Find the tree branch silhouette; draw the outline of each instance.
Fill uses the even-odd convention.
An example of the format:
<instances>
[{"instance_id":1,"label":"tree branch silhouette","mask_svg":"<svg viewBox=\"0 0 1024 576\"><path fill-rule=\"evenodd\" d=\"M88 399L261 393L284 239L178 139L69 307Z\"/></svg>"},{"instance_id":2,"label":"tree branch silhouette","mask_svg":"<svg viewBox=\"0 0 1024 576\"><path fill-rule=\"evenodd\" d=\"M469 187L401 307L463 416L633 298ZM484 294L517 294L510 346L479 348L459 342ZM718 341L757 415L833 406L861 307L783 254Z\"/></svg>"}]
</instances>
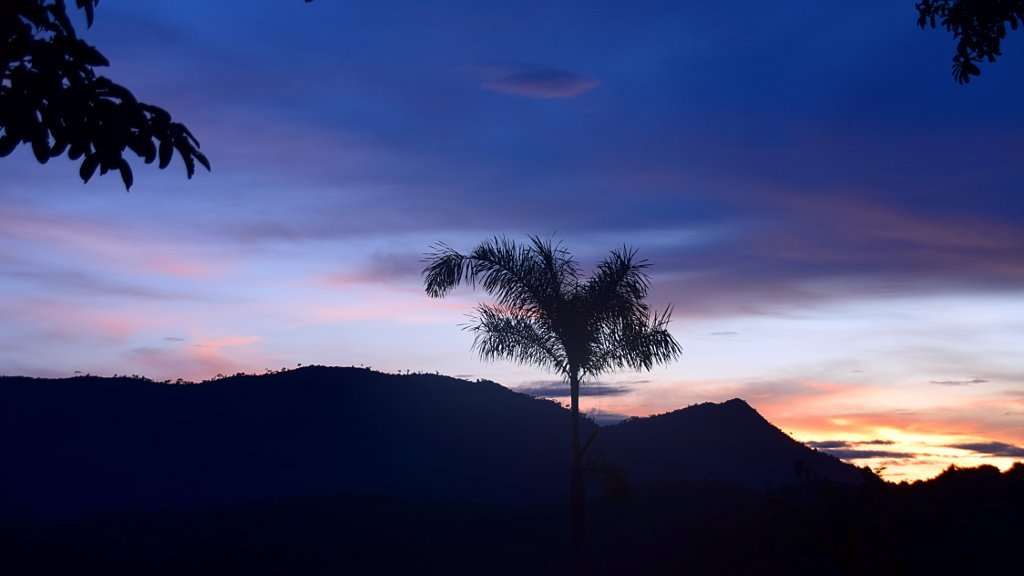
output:
<instances>
[{"instance_id":1,"label":"tree branch silhouette","mask_svg":"<svg viewBox=\"0 0 1024 576\"><path fill-rule=\"evenodd\" d=\"M1024 0L922 0L914 5L918 11L918 24L921 28L941 26L957 40L956 51L952 59L952 75L959 84L969 83L971 77L980 75L981 71L978 64L985 61L992 63L1002 54L1000 46L1007 33L1007 24L1015 31L1024 20Z\"/></svg>"},{"instance_id":2,"label":"tree branch silhouette","mask_svg":"<svg viewBox=\"0 0 1024 576\"><path fill-rule=\"evenodd\" d=\"M20 145L29 145L40 164L65 154L72 160L81 159L79 175L87 183L99 169L101 175L111 171L119 172L126 189L130 189L134 179L132 169L124 154L130 151L148 164L156 162L161 169L166 168L176 153L183 160L188 178L194 175L197 163L210 170L210 162L199 150L199 142L184 125L173 121L167 110L137 100L130 90L96 73L95 69L109 65L108 60L94 47L79 38L69 18L64 0L4 0L0 8L0 60L3 66L0 82L0 157L7 156ZM85 12L87 26L92 26L97 0L75 0L77 7Z\"/></svg>"}]
</instances>

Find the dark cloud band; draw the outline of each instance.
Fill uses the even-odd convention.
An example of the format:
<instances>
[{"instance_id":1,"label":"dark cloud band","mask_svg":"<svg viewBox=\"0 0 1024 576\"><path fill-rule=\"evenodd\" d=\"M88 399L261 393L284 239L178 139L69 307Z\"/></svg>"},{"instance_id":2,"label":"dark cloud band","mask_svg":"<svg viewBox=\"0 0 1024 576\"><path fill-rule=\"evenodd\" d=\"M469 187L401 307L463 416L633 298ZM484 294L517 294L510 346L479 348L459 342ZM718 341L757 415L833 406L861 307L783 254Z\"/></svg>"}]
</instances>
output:
<instances>
[{"instance_id":1,"label":"dark cloud band","mask_svg":"<svg viewBox=\"0 0 1024 576\"><path fill-rule=\"evenodd\" d=\"M568 384L564 382L534 382L517 387L517 391L537 397L568 397L570 392ZM626 394L632 391L632 387L617 385L596 384L585 384L580 387L580 396L617 396Z\"/></svg>"}]
</instances>

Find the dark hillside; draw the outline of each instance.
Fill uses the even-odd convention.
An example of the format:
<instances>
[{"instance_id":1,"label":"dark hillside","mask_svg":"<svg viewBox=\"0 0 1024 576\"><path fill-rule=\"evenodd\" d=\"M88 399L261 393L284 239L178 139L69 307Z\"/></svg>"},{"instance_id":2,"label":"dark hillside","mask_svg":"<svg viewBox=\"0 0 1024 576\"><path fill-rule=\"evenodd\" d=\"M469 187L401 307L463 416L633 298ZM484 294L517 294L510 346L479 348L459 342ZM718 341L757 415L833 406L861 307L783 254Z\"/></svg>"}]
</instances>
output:
<instances>
[{"instance_id":1,"label":"dark hillside","mask_svg":"<svg viewBox=\"0 0 1024 576\"><path fill-rule=\"evenodd\" d=\"M363 369L311 367L277 374L233 377L194 385L160 384L136 378L0 379L0 574L227 574L447 573L560 574L567 568L568 517L566 508L568 411L556 404L515 393L498 385L430 375L386 375ZM1024 464L1003 474L991 467L948 471L934 481L891 486L791 440L739 399L720 404L705 404L600 429L592 451L624 469L632 484L626 494L610 497L594 489L588 515L588 574L990 574L1015 562L1024 510Z\"/></svg>"},{"instance_id":2,"label":"dark hillside","mask_svg":"<svg viewBox=\"0 0 1024 576\"><path fill-rule=\"evenodd\" d=\"M276 374L232 377L195 385L166 385L139 379L83 377L59 380L0 378L0 458L7 473L0 480L0 508L57 514L75 513L96 508L187 506L246 501L268 497L356 492L451 500L513 502L561 499L568 472L568 413L556 404L519 394L490 382L471 382L435 375L387 375L364 369L311 367Z\"/></svg>"},{"instance_id":3,"label":"dark hillside","mask_svg":"<svg viewBox=\"0 0 1024 576\"><path fill-rule=\"evenodd\" d=\"M645 483L683 479L728 482L760 490L810 479L825 479L840 483L859 484L864 477L858 469L829 455L815 451L796 441L771 424L741 399L734 399L720 404L706 403L651 417L630 419L600 430L593 449L628 469L632 482Z\"/></svg>"},{"instance_id":4,"label":"dark hillside","mask_svg":"<svg viewBox=\"0 0 1024 576\"><path fill-rule=\"evenodd\" d=\"M436 375L389 375L358 368L311 367L259 376L241 375L198 384L167 385L138 378L79 377L67 379L0 378L0 461L7 473L0 477L0 510L62 517L89 511L140 508L179 508L248 502L267 498L359 493L418 499L516 504L563 501L567 495L569 413L558 404L517 393L492 382L472 382ZM793 464L799 460L818 477L856 484L861 479L855 468L804 447L781 433L739 399L719 405L706 404L655 417L633 420L602 429L590 454L623 467L632 484L681 480L716 480L760 489L798 481ZM584 438L597 428L584 421Z\"/></svg>"}]
</instances>

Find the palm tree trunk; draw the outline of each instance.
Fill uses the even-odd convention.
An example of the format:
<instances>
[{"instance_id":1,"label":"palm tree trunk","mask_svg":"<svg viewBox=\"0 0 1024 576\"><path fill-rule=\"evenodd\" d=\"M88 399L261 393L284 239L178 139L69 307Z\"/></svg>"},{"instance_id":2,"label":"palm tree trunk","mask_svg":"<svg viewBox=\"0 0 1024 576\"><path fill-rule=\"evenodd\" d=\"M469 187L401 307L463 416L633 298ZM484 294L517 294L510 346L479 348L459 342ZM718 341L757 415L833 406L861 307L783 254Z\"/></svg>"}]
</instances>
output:
<instances>
[{"instance_id":1,"label":"palm tree trunk","mask_svg":"<svg viewBox=\"0 0 1024 576\"><path fill-rule=\"evenodd\" d=\"M571 415L571 465L570 488L570 512L572 561L572 573L576 575L583 575L583 553L585 533L585 491L580 434L579 393L580 380L577 373L573 371L570 375Z\"/></svg>"}]
</instances>

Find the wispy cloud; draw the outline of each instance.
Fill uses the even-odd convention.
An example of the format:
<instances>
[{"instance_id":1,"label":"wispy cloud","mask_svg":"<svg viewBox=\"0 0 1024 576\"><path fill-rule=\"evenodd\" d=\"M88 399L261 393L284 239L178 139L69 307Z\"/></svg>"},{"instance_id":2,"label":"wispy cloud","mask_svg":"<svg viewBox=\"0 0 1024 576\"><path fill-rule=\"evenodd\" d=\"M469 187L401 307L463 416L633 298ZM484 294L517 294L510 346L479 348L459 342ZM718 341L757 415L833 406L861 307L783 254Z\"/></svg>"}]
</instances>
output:
<instances>
[{"instance_id":1,"label":"wispy cloud","mask_svg":"<svg viewBox=\"0 0 1024 576\"><path fill-rule=\"evenodd\" d=\"M991 442L965 443L952 445L949 447L998 456L1016 458L1024 458L1024 447L1021 447L1006 443L993 441Z\"/></svg>"},{"instance_id":2,"label":"wispy cloud","mask_svg":"<svg viewBox=\"0 0 1024 576\"><path fill-rule=\"evenodd\" d=\"M804 443L811 447L823 450L829 450L849 447L850 443L846 441L838 440L834 441L809 441Z\"/></svg>"},{"instance_id":3,"label":"wispy cloud","mask_svg":"<svg viewBox=\"0 0 1024 576\"><path fill-rule=\"evenodd\" d=\"M130 309L94 308L61 301L33 299L23 299L12 303L0 303L0 312L5 320L5 328L20 327L25 338L31 343L38 340L64 346L81 346L93 343L114 346L126 343L136 334L159 325L160 319L150 315L139 314ZM40 354L41 359L47 355Z\"/></svg>"},{"instance_id":4,"label":"wispy cloud","mask_svg":"<svg viewBox=\"0 0 1024 576\"><path fill-rule=\"evenodd\" d=\"M838 448L834 449L822 449L822 451L832 455L843 460L870 459L882 458L895 459L907 459L911 460L916 458L918 454L906 452L896 452L879 450L847 449Z\"/></svg>"},{"instance_id":5,"label":"wispy cloud","mask_svg":"<svg viewBox=\"0 0 1024 576\"><path fill-rule=\"evenodd\" d=\"M474 67L472 73L483 80L481 87L501 93L540 99L572 98L591 90L600 83L596 80L573 72L551 68L533 67L522 65L493 65Z\"/></svg>"},{"instance_id":6,"label":"wispy cloud","mask_svg":"<svg viewBox=\"0 0 1024 576\"><path fill-rule=\"evenodd\" d=\"M859 459L875 459L880 458L895 459L914 459L922 455L921 454L902 451L894 451L875 449L869 449L859 448L863 445L893 445L893 441L883 440L857 441L835 440L811 441L805 442L806 445L844 460Z\"/></svg>"},{"instance_id":7,"label":"wispy cloud","mask_svg":"<svg viewBox=\"0 0 1024 576\"><path fill-rule=\"evenodd\" d=\"M194 293L168 290L161 287L146 285L147 281L151 284L156 283L151 280L140 276L127 276L129 280L120 280L112 274L104 275L86 271L65 269L39 269L31 270L26 268L22 269L9 269L3 274L4 280L20 282L33 288L37 293L52 292L64 295L95 296L115 298L167 301L201 301L209 299Z\"/></svg>"},{"instance_id":8,"label":"wispy cloud","mask_svg":"<svg viewBox=\"0 0 1024 576\"><path fill-rule=\"evenodd\" d=\"M218 349L243 347L248 346L260 341L261 337L252 335L234 336L208 340L193 345L198 348L203 348Z\"/></svg>"},{"instance_id":9,"label":"wispy cloud","mask_svg":"<svg viewBox=\"0 0 1024 576\"><path fill-rule=\"evenodd\" d=\"M425 267L423 253L404 252L402 253L376 253L364 263L356 266L351 265L347 266L341 271L330 273L314 281L327 286L342 287L375 283L384 284L410 284L419 286L421 271Z\"/></svg>"},{"instance_id":10,"label":"wispy cloud","mask_svg":"<svg viewBox=\"0 0 1024 576\"><path fill-rule=\"evenodd\" d=\"M568 383L556 381L542 381L523 384L516 387L517 391L537 397L553 397L557 398L568 397L570 392ZM589 383L580 386L580 396L618 396L626 394L634 390L628 386L615 384Z\"/></svg>"},{"instance_id":11,"label":"wispy cloud","mask_svg":"<svg viewBox=\"0 0 1024 576\"><path fill-rule=\"evenodd\" d=\"M120 369L137 369L142 375L159 379L175 379L180 378L190 381L197 381L209 378L217 374L231 374L239 372L255 371L254 366L270 367L276 364L256 350L231 350L228 346L180 347L139 346L125 351Z\"/></svg>"},{"instance_id":12,"label":"wispy cloud","mask_svg":"<svg viewBox=\"0 0 1024 576\"><path fill-rule=\"evenodd\" d=\"M1024 289L1024 263L1019 256L1024 250L1024 235L1016 225L990 215L953 216L945 214L920 213L876 200L844 197L838 194L801 194L772 190L769 195L776 204L759 206L756 199L737 197L755 215L749 226L716 237L714 241L703 246L643 249L643 255L655 263L661 289L689 295L680 314L692 309L698 315L773 313L784 307L822 304L856 298L877 298L890 296L1017 291Z\"/></svg>"},{"instance_id":13,"label":"wispy cloud","mask_svg":"<svg viewBox=\"0 0 1024 576\"><path fill-rule=\"evenodd\" d=\"M932 380L928 382L932 384L944 386L967 386L989 382L987 380L975 377L967 380Z\"/></svg>"},{"instance_id":14,"label":"wispy cloud","mask_svg":"<svg viewBox=\"0 0 1024 576\"><path fill-rule=\"evenodd\" d=\"M28 207L6 206L0 208L0 236L52 255L59 255L64 258L97 263L108 269L130 269L166 278L189 279L195 280L208 278L218 273L224 262L198 258L181 250L173 243L152 240L152 232L143 225L114 222L101 217L70 216L54 211L48 212ZM138 250L143 244L147 250Z\"/></svg>"}]
</instances>

